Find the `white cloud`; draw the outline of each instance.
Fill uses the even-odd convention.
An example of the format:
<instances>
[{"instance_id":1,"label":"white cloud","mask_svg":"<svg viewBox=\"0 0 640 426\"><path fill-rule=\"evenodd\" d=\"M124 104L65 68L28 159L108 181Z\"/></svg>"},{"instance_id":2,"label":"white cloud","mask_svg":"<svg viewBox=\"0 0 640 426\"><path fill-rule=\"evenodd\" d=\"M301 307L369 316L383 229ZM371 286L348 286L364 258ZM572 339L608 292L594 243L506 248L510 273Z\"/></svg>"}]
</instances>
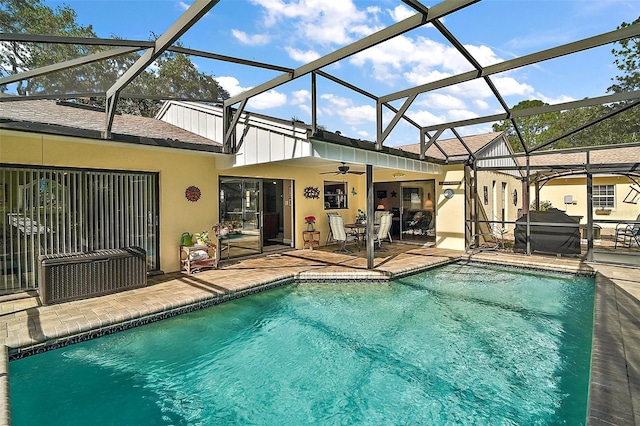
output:
<instances>
[{"instance_id":1,"label":"white cloud","mask_svg":"<svg viewBox=\"0 0 640 426\"><path fill-rule=\"evenodd\" d=\"M442 123L446 121L446 117L443 115L435 115L428 111L424 110L420 110L416 111L408 111L406 115L413 120L419 124L423 126L438 124Z\"/></svg>"},{"instance_id":2,"label":"white cloud","mask_svg":"<svg viewBox=\"0 0 640 426\"><path fill-rule=\"evenodd\" d=\"M259 46L268 44L271 40L268 35L260 34L249 35L243 31L232 29L231 31L233 36L243 44L248 45L255 46Z\"/></svg>"},{"instance_id":3,"label":"white cloud","mask_svg":"<svg viewBox=\"0 0 640 426\"><path fill-rule=\"evenodd\" d=\"M230 76L221 76L215 78L218 83L228 92L231 97L250 89L252 87L241 87L239 82L236 77Z\"/></svg>"},{"instance_id":4,"label":"white cloud","mask_svg":"<svg viewBox=\"0 0 640 426\"><path fill-rule=\"evenodd\" d=\"M331 94L323 94L320 98L327 102L320 107L323 113L328 116L336 116L344 123L352 126L368 122L375 122L376 118L376 107L369 105L353 105L353 100Z\"/></svg>"},{"instance_id":5,"label":"white cloud","mask_svg":"<svg viewBox=\"0 0 640 426\"><path fill-rule=\"evenodd\" d=\"M540 93L536 93L535 97L551 105L568 102L575 101L576 99L566 95L560 95L556 97L547 97Z\"/></svg>"},{"instance_id":6,"label":"white cloud","mask_svg":"<svg viewBox=\"0 0 640 426\"><path fill-rule=\"evenodd\" d=\"M346 124L353 125L361 124L367 122L376 122L376 107L369 105L362 105L360 106L354 106L344 109L341 113L341 118Z\"/></svg>"},{"instance_id":7,"label":"white cloud","mask_svg":"<svg viewBox=\"0 0 640 426\"><path fill-rule=\"evenodd\" d=\"M474 112L469 110L454 109L447 111L447 121L456 121L469 119L478 117L478 114Z\"/></svg>"},{"instance_id":8,"label":"white cloud","mask_svg":"<svg viewBox=\"0 0 640 426\"><path fill-rule=\"evenodd\" d=\"M290 47L286 47L285 49L289 56L291 58L296 61L303 63L308 63L320 57L320 54L313 50L303 51Z\"/></svg>"},{"instance_id":9,"label":"white cloud","mask_svg":"<svg viewBox=\"0 0 640 426\"><path fill-rule=\"evenodd\" d=\"M519 83L515 78L511 77L493 77L492 80L494 84L503 96L518 95L526 96L530 95L534 93L534 88L527 84L523 83Z\"/></svg>"},{"instance_id":10,"label":"white cloud","mask_svg":"<svg viewBox=\"0 0 640 426\"><path fill-rule=\"evenodd\" d=\"M287 104L287 95L273 89L255 96L250 99L247 104L247 108L261 110L278 107ZM244 87L241 86L237 78L230 76L221 76L216 78L219 84L233 97L252 88L252 86Z\"/></svg>"},{"instance_id":11,"label":"white cloud","mask_svg":"<svg viewBox=\"0 0 640 426\"><path fill-rule=\"evenodd\" d=\"M183 1L179 1L178 4L179 7L184 10L187 10L191 5Z\"/></svg>"},{"instance_id":12,"label":"white cloud","mask_svg":"<svg viewBox=\"0 0 640 426\"><path fill-rule=\"evenodd\" d=\"M268 91L254 97L249 100L248 104L248 108L259 110L261 110L279 107L285 105L287 102L287 95L273 89Z\"/></svg>"},{"instance_id":13,"label":"white cloud","mask_svg":"<svg viewBox=\"0 0 640 426\"><path fill-rule=\"evenodd\" d=\"M362 137L363 138L367 138L371 136L367 131L361 130L359 130L356 128L351 129L354 130L358 136Z\"/></svg>"},{"instance_id":14,"label":"white cloud","mask_svg":"<svg viewBox=\"0 0 640 426\"><path fill-rule=\"evenodd\" d=\"M264 8L264 25L271 27L285 20L292 20L296 29L293 34L296 39L309 40L322 45L337 44L342 45L355 41L351 34L354 27L367 23L368 15L366 11L358 10L352 0L329 1L323 0L300 0L296 2L286 2L282 0L250 0L255 4Z\"/></svg>"},{"instance_id":15,"label":"white cloud","mask_svg":"<svg viewBox=\"0 0 640 426\"><path fill-rule=\"evenodd\" d=\"M394 21L398 22L410 17L417 13L413 10L408 8L403 5L399 5L392 9L387 11Z\"/></svg>"},{"instance_id":16,"label":"white cloud","mask_svg":"<svg viewBox=\"0 0 640 426\"><path fill-rule=\"evenodd\" d=\"M490 107L489 103L483 100L477 99L473 100L472 99L472 104L476 106L477 109L484 110L489 109Z\"/></svg>"},{"instance_id":17,"label":"white cloud","mask_svg":"<svg viewBox=\"0 0 640 426\"><path fill-rule=\"evenodd\" d=\"M216 77L216 81L228 92L231 97L250 89L252 87L241 87L239 82L236 77L230 76L219 76L221 77Z\"/></svg>"},{"instance_id":18,"label":"white cloud","mask_svg":"<svg viewBox=\"0 0 640 426\"><path fill-rule=\"evenodd\" d=\"M432 93L428 93L422 97L419 102L416 102L416 105L421 106L425 106L436 109L461 109L465 107L465 103L460 99L451 95L446 94Z\"/></svg>"},{"instance_id":19,"label":"white cloud","mask_svg":"<svg viewBox=\"0 0 640 426\"><path fill-rule=\"evenodd\" d=\"M299 90L291 93L292 97L290 103L294 105L299 105L304 104L310 102L311 98L311 93L307 90Z\"/></svg>"}]
</instances>

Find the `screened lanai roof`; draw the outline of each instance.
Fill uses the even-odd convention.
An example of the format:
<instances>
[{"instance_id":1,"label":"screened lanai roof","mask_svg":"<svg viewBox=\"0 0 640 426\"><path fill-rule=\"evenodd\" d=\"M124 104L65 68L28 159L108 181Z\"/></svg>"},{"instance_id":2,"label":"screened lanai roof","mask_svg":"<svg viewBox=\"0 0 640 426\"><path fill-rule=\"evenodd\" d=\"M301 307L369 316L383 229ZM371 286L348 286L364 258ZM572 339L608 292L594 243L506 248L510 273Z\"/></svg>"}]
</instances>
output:
<instances>
[{"instance_id":1,"label":"screened lanai roof","mask_svg":"<svg viewBox=\"0 0 640 426\"><path fill-rule=\"evenodd\" d=\"M450 153L432 149L438 141L455 137L464 151L474 151L461 135L468 135L475 126L508 120L517 128L520 118L557 111L621 102L620 111L634 109L640 100L640 91L579 97L535 108L512 110L507 101L510 95L509 76L516 71L532 72L542 64L601 48L610 49L613 43L640 36L640 25L631 25L581 38L570 38L572 20L567 20L563 32L566 36L560 42L548 44L541 50L529 49L529 53L519 56L505 54L506 60L483 57L482 41L470 48L471 40L461 40L455 31L462 26L476 28L476 35L480 40L486 31L499 32L508 25L512 28L534 28L541 23L528 21L525 15L518 16L519 22L505 22L498 8L492 23L474 21L474 12L495 2L472 0L449 0L431 5L419 0L406 0L393 2L411 8L413 15L369 33L301 66L266 63L243 57L241 50L236 57L218 53L216 49L218 43L209 42L206 49L193 49L180 46L176 42L186 34L207 14L215 14L222 0L195 1L156 41L69 37L46 34L0 34L0 42L91 45L105 46L104 52L66 60L37 69L25 70L0 78L0 85L8 85L23 80L112 58L135 51L141 52L137 62L101 92L83 93L40 93L19 97L22 101L46 98L62 99L86 96L103 96L106 101L102 134L106 140L114 133L116 100L122 96L170 99L171 95L126 94L128 85L166 50L184 53L192 56L270 71L277 75L223 101L227 127L222 143L224 152L233 153L237 150L233 130L249 100L261 94L303 78L307 79L311 94L308 107L311 112L311 127L314 134L318 127L319 80L329 81L369 100L376 111L374 144L379 149L388 142L400 125L415 128L415 138L421 156L459 157L460 152ZM452 60L465 64L418 80L403 75L396 91L385 85L366 85L358 81L349 81L339 76L339 68L332 66L362 54L373 54L371 49L399 47L407 37L414 34L417 40L425 29L436 32L450 50ZM419 114L414 112L416 104L428 103L425 95L445 95L447 90L470 91L477 90L490 91L492 100L487 103L488 114L471 116L452 121L435 114ZM420 51L412 52L428 63L429 47L427 42ZM540 4L550 13L554 14L554 2ZM534 152L548 145L528 149L520 137L525 152ZM565 79L573 73L581 73L580 69L567 69ZM243 2L234 2L231 7L244 8ZM593 123L576 123L577 130Z\"/></svg>"}]
</instances>

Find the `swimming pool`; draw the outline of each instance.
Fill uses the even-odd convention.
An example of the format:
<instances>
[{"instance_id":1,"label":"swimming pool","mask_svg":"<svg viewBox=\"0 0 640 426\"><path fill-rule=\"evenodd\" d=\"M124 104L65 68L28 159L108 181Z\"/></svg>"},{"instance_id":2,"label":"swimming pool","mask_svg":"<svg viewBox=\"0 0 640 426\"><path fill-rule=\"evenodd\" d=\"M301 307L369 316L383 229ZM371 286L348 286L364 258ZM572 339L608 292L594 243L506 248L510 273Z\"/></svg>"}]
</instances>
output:
<instances>
[{"instance_id":1,"label":"swimming pool","mask_svg":"<svg viewBox=\"0 0 640 426\"><path fill-rule=\"evenodd\" d=\"M580 424L585 422L592 328L594 279L566 275L542 274L500 267L454 264L385 284L301 284L286 286L213 307L9 363L13 425L112 424L122 425L295 424Z\"/></svg>"}]
</instances>

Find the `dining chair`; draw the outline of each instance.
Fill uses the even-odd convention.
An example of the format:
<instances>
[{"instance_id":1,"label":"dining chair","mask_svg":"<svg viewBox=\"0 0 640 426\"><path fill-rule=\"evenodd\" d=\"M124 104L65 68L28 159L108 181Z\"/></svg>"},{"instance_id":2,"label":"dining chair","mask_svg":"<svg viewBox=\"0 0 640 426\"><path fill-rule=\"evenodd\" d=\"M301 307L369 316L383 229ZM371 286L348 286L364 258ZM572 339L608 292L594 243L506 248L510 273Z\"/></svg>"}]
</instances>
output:
<instances>
[{"instance_id":1,"label":"dining chair","mask_svg":"<svg viewBox=\"0 0 640 426\"><path fill-rule=\"evenodd\" d=\"M338 249L333 252L342 252L351 253L353 252L346 247L349 242L357 243L357 237L351 234L347 234L345 230L344 222L344 218L339 215L329 215L330 230L334 240L341 244L339 249Z\"/></svg>"}]
</instances>

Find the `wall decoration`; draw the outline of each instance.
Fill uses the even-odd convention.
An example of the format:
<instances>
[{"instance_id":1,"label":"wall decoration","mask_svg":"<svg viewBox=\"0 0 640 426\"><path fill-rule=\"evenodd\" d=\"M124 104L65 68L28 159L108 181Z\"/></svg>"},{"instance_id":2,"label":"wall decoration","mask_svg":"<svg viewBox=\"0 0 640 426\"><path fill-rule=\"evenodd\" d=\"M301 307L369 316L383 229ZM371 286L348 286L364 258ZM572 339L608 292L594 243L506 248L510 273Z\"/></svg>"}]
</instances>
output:
<instances>
[{"instance_id":1,"label":"wall decoration","mask_svg":"<svg viewBox=\"0 0 640 426\"><path fill-rule=\"evenodd\" d=\"M320 194L319 188L317 187L313 187L309 186L309 187L304 188L304 194L305 198L310 199L318 199Z\"/></svg>"},{"instance_id":2,"label":"wall decoration","mask_svg":"<svg viewBox=\"0 0 640 426\"><path fill-rule=\"evenodd\" d=\"M391 193L391 197L394 198L397 196L397 192L396 191L392 191Z\"/></svg>"},{"instance_id":3,"label":"wall decoration","mask_svg":"<svg viewBox=\"0 0 640 426\"><path fill-rule=\"evenodd\" d=\"M376 191L376 197L379 199L386 199L387 197L387 191L385 190L378 190L380 191Z\"/></svg>"},{"instance_id":4,"label":"wall decoration","mask_svg":"<svg viewBox=\"0 0 640 426\"><path fill-rule=\"evenodd\" d=\"M353 196L357 195L357 193L354 186L353 188L352 186L352 190L351 192Z\"/></svg>"},{"instance_id":5,"label":"wall decoration","mask_svg":"<svg viewBox=\"0 0 640 426\"><path fill-rule=\"evenodd\" d=\"M453 197L455 193L453 189L449 188L448 188L444 190L443 194L445 197L445 198L449 199L453 198Z\"/></svg>"},{"instance_id":6,"label":"wall decoration","mask_svg":"<svg viewBox=\"0 0 640 426\"><path fill-rule=\"evenodd\" d=\"M512 198L514 205L517 205L518 201L518 194L517 189L514 189L513 193L512 194Z\"/></svg>"},{"instance_id":7,"label":"wall decoration","mask_svg":"<svg viewBox=\"0 0 640 426\"><path fill-rule=\"evenodd\" d=\"M201 195L201 192L199 188L195 186L189 186L185 192L185 198L191 202L196 202L200 199Z\"/></svg>"}]
</instances>

